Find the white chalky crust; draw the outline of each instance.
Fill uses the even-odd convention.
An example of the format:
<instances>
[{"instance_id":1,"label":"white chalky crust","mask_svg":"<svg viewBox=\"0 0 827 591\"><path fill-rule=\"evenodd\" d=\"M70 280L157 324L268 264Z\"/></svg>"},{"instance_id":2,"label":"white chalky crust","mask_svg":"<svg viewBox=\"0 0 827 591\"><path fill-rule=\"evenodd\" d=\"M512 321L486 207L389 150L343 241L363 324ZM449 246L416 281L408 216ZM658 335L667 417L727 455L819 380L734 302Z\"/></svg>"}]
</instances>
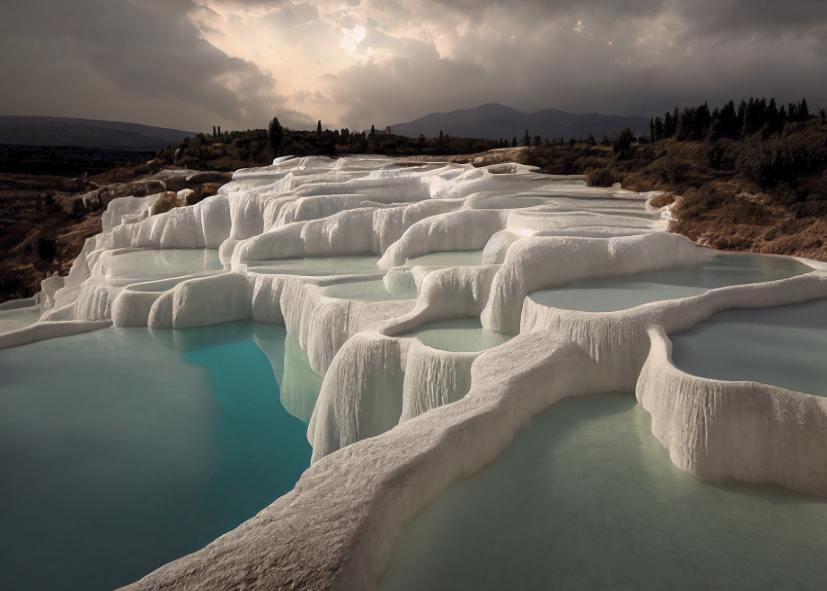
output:
<instances>
[{"instance_id":1,"label":"white chalky crust","mask_svg":"<svg viewBox=\"0 0 827 591\"><path fill-rule=\"evenodd\" d=\"M653 432L679 467L702 479L772 483L827 496L827 403L824 399L760 384L710 380L687 375L671 365L668 334L691 327L719 311L739 307L763 308L827 297L827 273L823 269L781 281L716 289L685 299L656 302L613 313L589 313L545 307L527 296L534 291L592 277L624 275L701 263L715 254L682 237L664 233L670 211L645 206L650 194L586 187L582 179L542 176L519 164L475 169L471 165L431 164L405 169L384 158L313 158L278 158L274 166L238 171L216 196L192 206L149 217L150 198L114 200L104 216L105 232L88 241L68 277L46 279L37 300L44 314L33 327L0 335L0 347L108 326L191 327L243 319L286 325L289 343L306 351L311 369L324 378L307 434L314 448L313 463L291 492L202 550L164 566L127 589L137 590L374 589L388 560L392 544L405 522L454 482L493 461L534 416L564 397L632 390L651 415ZM417 300L354 301L324 296L324 287L350 278L258 274L246 270L258 261L309 256L373 255L380 261L375 272L362 278L381 279L390 290L417 285ZM108 275L109 258L133 248L217 248L226 270L128 285ZM483 353L455 353L431 348L403 334L430 321L477 316L487 329L520 335ZM400 268L410 257L447 250L483 250L483 265L445 268Z\"/></svg>"}]
</instances>

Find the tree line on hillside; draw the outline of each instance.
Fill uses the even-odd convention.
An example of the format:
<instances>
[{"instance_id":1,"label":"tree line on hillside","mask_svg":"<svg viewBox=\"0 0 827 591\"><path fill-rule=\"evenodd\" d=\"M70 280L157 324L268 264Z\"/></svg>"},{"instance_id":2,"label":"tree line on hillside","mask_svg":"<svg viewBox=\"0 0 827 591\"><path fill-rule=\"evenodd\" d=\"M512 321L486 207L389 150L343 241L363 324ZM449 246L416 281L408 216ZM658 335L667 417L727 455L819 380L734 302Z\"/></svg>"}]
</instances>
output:
<instances>
[{"instance_id":1,"label":"tree line on hillside","mask_svg":"<svg viewBox=\"0 0 827 591\"><path fill-rule=\"evenodd\" d=\"M653 117L650 121L650 138L651 142L672 138L678 141L715 141L719 139L743 140L760 132L764 139L783 133L788 123L800 123L805 122L814 117L805 98L801 102L778 106L773 97L768 101L764 98L758 99L750 98L749 101L742 100L736 110L735 102L731 100L721 109L717 108L710 112L707 102L697 107L688 107L680 111L677 106L663 117ZM818 115L823 123L827 117L826 109L818 109Z\"/></svg>"},{"instance_id":2,"label":"tree line on hillside","mask_svg":"<svg viewBox=\"0 0 827 591\"><path fill-rule=\"evenodd\" d=\"M660 189L681 192L694 190L724 178L747 193L767 192L775 202L788 207L797 216L827 215L827 113L818 107L813 113L806 100L779 106L775 100L753 99L738 104L732 101L711 111L706 103L697 107L677 108L661 117L651 118L650 134L637 138L628 127L607 142L605 137L599 144L592 138L572 146L533 147L526 155L527 162L553 174L585 174L590 184L607 186L620 181L624 187L639 190Z\"/></svg>"},{"instance_id":3,"label":"tree line on hillside","mask_svg":"<svg viewBox=\"0 0 827 591\"><path fill-rule=\"evenodd\" d=\"M456 138L444 133L436 138L427 138L421 135L415 139L401 136L371 126L370 131L355 131L345 128L335 130L323 129L320 120L314 130L296 130L283 127L275 117L265 129L202 134L186 139L179 145L165 148L159 155L164 162L199 169L232 170L271 163L274 156L290 155L297 156L310 156L314 155L334 157L355 154L378 154L392 156L467 154L482 152L498 147L495 140L472 138Z\"/></svg>"}]
</instances>

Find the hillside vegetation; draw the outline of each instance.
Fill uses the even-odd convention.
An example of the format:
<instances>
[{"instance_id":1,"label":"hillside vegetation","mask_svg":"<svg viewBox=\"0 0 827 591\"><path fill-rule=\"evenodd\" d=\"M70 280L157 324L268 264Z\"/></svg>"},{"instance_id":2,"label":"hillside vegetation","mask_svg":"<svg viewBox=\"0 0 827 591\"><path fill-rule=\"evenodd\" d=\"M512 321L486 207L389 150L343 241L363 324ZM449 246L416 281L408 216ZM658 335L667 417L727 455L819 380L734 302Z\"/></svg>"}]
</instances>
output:
<instances>
[{"instance_id":1,"label":"hillside vegetation","mask_svg":"<svg viewBox=\"0 0 827 591\"><path fill-rule=\"evenodd\" d=\"M162 160L170 164L196 169L228 171L271 164L276 154L300 156L321 155L335 157L356 154L375 154L392 156L467 154L481 152L497 147L497 141L482 139L456 138L445 135L435 138L410 138L377 131L372 132L352 132L347 129L309 131L284 129L278 151L271 149L267 129L226 132L215 136L202 134L185 139L183 143L163 149L159 155Z\"/></svg>"},{"instance_id":2,"label":"hillside vegetation","mask_svg":"<svg viewBox=\"0 0 827 591\"><path fill-rule=\"evenodd\" d=\"M678 123L667 137L654 131L650 137L634 138L622 135L603 145L593 142L537 146L525 151L523 161L540 167L543 172L555 174L586 174L590 185L608 186L618 182L625 188L640 191L661 190L681 197L672 211L676 219L671 229L703 244L726 250L798 255L827 261L827 124L823 111L814 117L808 113L783 120L755 117L751 126L738 123L737 111L728 128L720 123L722 115L717 110L699 124L691 123L699 109L686 109L676 115ZM660 199L660 204L669 204L674 198L668 195Z\"/></svg>"}]
</instances>

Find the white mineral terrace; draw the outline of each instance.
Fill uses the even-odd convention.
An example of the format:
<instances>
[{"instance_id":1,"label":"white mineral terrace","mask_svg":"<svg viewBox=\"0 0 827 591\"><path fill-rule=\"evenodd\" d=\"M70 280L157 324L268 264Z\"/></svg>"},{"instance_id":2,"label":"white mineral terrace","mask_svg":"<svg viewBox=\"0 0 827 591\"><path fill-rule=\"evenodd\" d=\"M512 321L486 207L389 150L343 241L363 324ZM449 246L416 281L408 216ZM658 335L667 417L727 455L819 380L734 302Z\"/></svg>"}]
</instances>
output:
<instances>
[{"instance_id":1,"label":"white mineral terrace","mask_svg":"<svg viewBox=\"0 0 827 591\"><path fill-rule=\"evenodd\" d=\"M827 297L827 274L818 263L780 258L720 254L666 231L670 213L647 206L649 195L587 186L582 178L548 177L516 163L479 168L454 164L400 165L386 158L280 158L268 167L238 171L216 197L147 218L152 199L116 198L105 213L103 233L88 240L67 278L47 278L33 308L0 311L0 348L116 325L185 328L242 320L285 325L289 340L302 348L322 387L316 403L297 394L284 405L307 420L314 461L292 491L202 550L160 568L128 589L375 589L403 525L455 482L494 461L531 419L562 398L614 392L636 392L640 405L650 413L653 433L678 467L702 480L770 483L827 497L827 398L752 382L730 382L685 374L671 363L669 334L686 330L729 308L770 308Z\"/></svg>"}]
</instances>

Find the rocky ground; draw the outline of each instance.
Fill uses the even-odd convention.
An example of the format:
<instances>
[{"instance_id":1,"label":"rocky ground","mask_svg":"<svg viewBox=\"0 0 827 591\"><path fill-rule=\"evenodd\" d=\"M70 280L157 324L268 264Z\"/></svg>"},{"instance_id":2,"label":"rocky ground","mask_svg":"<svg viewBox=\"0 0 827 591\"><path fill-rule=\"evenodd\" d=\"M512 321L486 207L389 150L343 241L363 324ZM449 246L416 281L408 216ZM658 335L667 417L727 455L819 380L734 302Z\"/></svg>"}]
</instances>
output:
<instances>
[{"instance_id":1,"label":"rocky ground","mask_svg":"<svg viewBox=\"0 0 827 591\"><path fill-rule=\"evenodd\" d=\"M85 240L101 231L101 215L112 198L130 195L139 196L163 194L153 212L159 213L176 206L192 204L216 193L219 187L230 180L231 174L223 172L206 172L163 166L159 160L144 164L125 165L97 175L56 175L8 172L0 174L0 252L4 252L0 264L0 301L31 296L38 290L41 280L55 273L67 274L72 262L80 251Z\"/></svg>"}]
</instances>

